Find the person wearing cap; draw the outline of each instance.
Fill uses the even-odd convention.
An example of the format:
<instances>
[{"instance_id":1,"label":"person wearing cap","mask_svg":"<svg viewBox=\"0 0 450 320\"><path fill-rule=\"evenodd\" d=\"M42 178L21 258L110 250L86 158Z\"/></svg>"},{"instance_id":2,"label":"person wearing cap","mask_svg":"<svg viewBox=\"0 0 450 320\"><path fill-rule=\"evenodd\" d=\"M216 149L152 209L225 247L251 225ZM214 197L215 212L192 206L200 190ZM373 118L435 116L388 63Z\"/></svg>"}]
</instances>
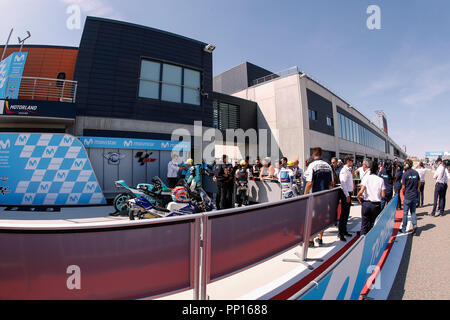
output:
<instances>
[{"instance_id":1,"label":"person wearing cap","mask_svg":"<svg viewBox=\"0 0 450 320\"><path fill-rule=\"evenodd\" d=\"M346 240L345 236L352 236L348 233L347 228L348 218L350 213L351 203L351 193L353 192L354 188L352 171L353 165L353 156L347 156L344 158L345 164L340 171L339 177L341 185L341 214L339 219L338 236L340 240L345 242Z\"/></svg>"},{"instance_id":2,"label":"person wearing cap","mask_svg":"<svg viewBox=\"0 0 450 320\"><path fill-rule=\"evenodd\" d=\"M194 192L196 189L201 187L200 165L194 165L194 163L193 159L189 159L185 162L187 163L187 167L186 182L192 192Z\"/></svg>"},{"instance_id":3,"label":"person wearing cap","mask_svg":"<svg viewBox=\"0 0 450 320\"><path fill-rule=\"evenodd\" d=\"M295 182L295 177L293 169L294 167L294 162L292 161L287 161L286 166L286 168L282 168L279 173L278 177L281 185L282 190L282 194L283 194L285 198L289 198L293 196L297 196L298 195L298 191L297 186Z\"/></svg>"},{"instance_id":4,"label":"person wearing cap","mask_svg":"<svg viewBox=\"0 0 450 320\"><path fill-rule=\"evenodd\" d=\"M381 212L381 201L385 196L385 189L384 180L377 175L378 164L375 160L371 166L371 171L370 175L364 178L361 183L361 189L357 196L358 199L362 205L361 218L362 218L361 225L361 235L367 234L372 228L374 224L376 219Z\"/></svg>"},{"instance_id":5,"label":"person wearing cap","mask_svg":"<svg viewBox=\"0 0 450 320\"><path fill-rule=\"evenodd\" d=\"M417 227L416 207L417 203L417 199L420 187L420 178L418 172L412 168L413 164L412 160L408 159L405 162L404 167L405 171L402 177L402 187L401 191L404 197L404 204L403 202L404 211L402 225L399 231L402 233L405 233L407 225L408 219L408 214L410 211L413 227L413 235L416 231Z\"/></svg>"},{"instance_id":6,"label":"person wearing cap","mask_svg":"<svg viewBox=\"0 0 450 320\"><path fill-rule=\"evenodd\" d=\"M248 180L251 175L251 171L248 167L248 163L244 160L242 160L241 159L239 168L236 170L235 175L235 183L237 188L236 197L238 207L241 207L244 203L244 205L248 205L248 191L246 190L241 190L240 187L245 185L248 189Z\"/></svg>"},{"instance_id":7,"label":"person wearing cap","mask_svg":"<svg viewBox=\"0 0 450 320\"><path fill-rule=\"evenodd\" d=\"M326 190L332 189L334 185L333 171L330 165L322 159L323 153L321 147L317 147L313 149L313 161L309 164L307 169L305 173L305 177L307 182L305 188L305 194L307 194L311 191L312 193L321 191ZM320 247L322 244L323 232L321 232L316 240L316 241ZM314 247L314 239L310 237L309 242L309 247Z\"/></svg>"},{"instance_id":8,"label":"person wearing cap","mask_svg":"<svg viewBox=\"0 0 450 320\"><path fill-rule=\"evenodd\" d=\"M446 199L446 193L448 185L448 173L444 163L440 157L435 161L438 166L435 172L433 177L436 181L434 193L434 199L432 213L431 211L430 215L435 217L437 206L440 213L438 214L442 216L444 212Z\"/></svg>"}]
</instances>

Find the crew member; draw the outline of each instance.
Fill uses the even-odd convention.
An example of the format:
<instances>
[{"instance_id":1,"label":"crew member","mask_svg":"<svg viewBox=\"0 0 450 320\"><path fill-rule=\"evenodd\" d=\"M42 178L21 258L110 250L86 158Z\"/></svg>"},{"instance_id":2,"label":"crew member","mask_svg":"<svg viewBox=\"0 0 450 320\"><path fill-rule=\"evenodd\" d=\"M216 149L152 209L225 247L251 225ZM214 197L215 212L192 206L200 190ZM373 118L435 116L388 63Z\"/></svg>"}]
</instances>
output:
<instances>
[{"instance_id":1,"label":"crew member","mask_svg":"<svg viewBox=\"0 0 450 320\"><path fill-rule=\"evenodd\" d=\"M412 168L413 164L411 159L406 160L404 165L405 171L402 177L402 187L401 191L404 196L404 204L403 202L404 211L402 223L402 227L398 230L404 234L407 226L408 218L408 212L410 212L412 220L413 228L413 234L416 232L417 226L416 207L418 194L420 187L420 178L418 172Z\"/></svg>"},{"instance_id":2,"label":"crew member","mask_svg":"<svg viewBox=\"0 0 450 320\"><path fill-rule=\"evenodd\" d=\"M393 196L393 189L394 185L393 170L392 163L390 160L386 160L383 168L379 174L380 177L384 180L385 188L385 197L382 198L381 203L381 210L383 210L386 205L386 204L390 202Z\"/></svg>"},{"instance_id":3,"label":"crew member","mask_svg":"<svg viewBox=\"0 0 450 320\"><path fill-rule=\"evenodd\" d=\"M341 170L339 176L342 190L341 191L341 213L339 221L339 228L338 238L342 241L346 241L345 236L351 236L347 230L347 226L351 205L351 193L353 192L354 188L352 171L353 165L353 159L351 156L347 156L344 158L345 164Z\"/></svg>"},{"instance_id":4,"label":"crew member","mask_svg":"<svg viewBox=\"0 0 450 320\"><path fill-rule=\"evenodd\" d=\"M402 165L398 162L397 161L397 166L395 167L394 186L394 191L396 195L401 193L400 192L402 187L401 182L403 174L403 172ZM400 196L399 195L397 205L397 209L400 210L402 209L402 204Z\"/></svg>"},{"instance_id":5,"label":"crew member","mask_svg":"<svg viewBox=\"0 0 450 320\"><path fill-rule=\"evenodd\" d=\"M333 172L331 166L322 159L322 150L319 146L313 149L313 161L309 164L305 174L306 181L305 194L308 194L311 190L312 193L330 189L334 187ZM316 241L320 247L322 244L323 232L321 232L316 240ZM309 242L309 247L314 247L314 239L310 237Z\"/></svg>"},{"instance_id":6,"label":"crew member","mask_svg":"<svg viewBox=\"0 0 450 320\"><path fill-rule=\"evenodd\" d=\"M418 172L420 180L420 185L418 199L417 203L417 207L423 207L424 203L424 192L425 182L426 170L422 161L421 161L415 170Z\"/></svg>"},{"instance_id":7,"label":"crew member","mask_svg":"<svg viewBox=\"0 0 450 320\"><path fill-rule=\"evenodd\" d=\"M441 216L443 215L445 207L446 195L448 184L448 173L444 163L440 157L435 161L438 166L434 174L433 178L436 179L436 184L435 186L433 208L430 215L435 216L437 205Z\"/></svg>"},{"instance_id":8,"label":"crew member","mask_svg":"<svg viewBox=\"0 0 450 320\"><path fill-rule=\"evenodd\" d=\"M248 164L245 160L241 160L239 169L236 170L235 177L235 181L237 189L236 196L238 207L241 207L244 203L244 205L248 205L248 181L249 177L251 174L250 170L248 168Z\"/></svg>"},{"instance_id":9,"label":"crew member","mask_svg":"<svg viewBox=\"0 0 450 320\"><path fill-rule=\"evenodd\" d=\"M186 178L186 182L192 192L193 192L197 191L195 190L201 187L200 165L194 165L193 160L194 159L189 159L186 161L187 165L186 172L187 170Z\"/></svg>"},{"instance_id":10,"label":"crew member","mask_svg":"<svg viewBox=\"0 0 450 320\"><path fill-rule=\"evenodd\" d=\"M168 180L169 188L174 188L176 185L178 181L178 175L179 173L180 167L178 163L178 155L175 154L172 156L172 160L168 163L168 167L167 176Z\"/></svg>"},{"instance_id":11,"label":"crew member","mask_svg":"<svg viewBox=\"0 0 450 320\"><path fill-rule=\"evenodd\" d=\"M217 182L218 192L217 196L218 208L223 209L231 208L232 206L233 177L232 165L228 163L228 159L227 155L223 155L223 163L218 166L218 168L215 179Z\"/></svg>"},{"instance_id":12,"label":"crew member","mask_svg":"<svg viewBox=\"0 0 450 320\"><path fill-rule=\"evenodd\" d=\"M279 180L281 185L283 197L286 198L290 198L298 195L298 191L297 186L295 181L295 177L293 169L294 167L294 163L293 161L289 161L286 163L287 167L286 168L282 168L279 173Z\"/></svg>"},{"instance_id":13,"label":"crew member","mask_svg":"<svg viewBox=\"0 0 450 320\"><path fill-rule=\"evenodd\" d=\"M362 203L362 210L361 215L362 219L361 224L361 234L364 235L368 233L372 228L376 219L381 211L381 199L385 197L385 187L383 179L377 175L378 163L374 161L371 167L371 174L363 179L361 185L361 189L357 196L358 200Z\"/></svg>"}]
</instances>

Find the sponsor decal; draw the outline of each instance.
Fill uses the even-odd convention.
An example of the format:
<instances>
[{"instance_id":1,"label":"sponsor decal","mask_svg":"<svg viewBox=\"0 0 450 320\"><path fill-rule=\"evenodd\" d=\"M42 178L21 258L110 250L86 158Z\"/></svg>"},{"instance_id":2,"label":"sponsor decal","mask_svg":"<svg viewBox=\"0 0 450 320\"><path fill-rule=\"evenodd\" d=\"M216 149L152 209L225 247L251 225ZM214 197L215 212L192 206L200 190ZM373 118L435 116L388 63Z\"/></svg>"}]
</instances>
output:
<instances>
[{"instance_id":1,"label":"sponsor decal","mask_svg":"<svg viewBox=\"0 0 450 320\"><path fill-rule=\"evenodd\" d=\"M8 179L8 177L4 176L2 177L0 177L0 179L2 182L6 182Z\"/></svg>"},{"instance_id":2,"label":"sponsor decal","mask_svg":"<svg viewBox=\"0 0 450 320\"><path fill-rule=\"evenodd\" d=\"M132 147L133 143L133 142L132 140L128 140L123 142L124 147Z\"/></svg>"},{"instance_id":3,"label":"sponsor decal","mask_svg":"<svg viewBox=\"0 0 450 320\"><path fill-rule=\"evenodd\" d=\"M0 150L2 150L9 149L11 144L9 139L5 140L0 140Z\"/></svg>"},{"instance_id":4,"label":"sponsor decal","mask_svg":"<svg viewBox=\"0 0 450 320\"><path fill-rule=\"evenodd\" d=\"M105 153L104 158L108 160L108 164L113 165L118 165L120 164L120 160L124 158L126 156L119 154L121 153L114 152L110 152L106 154Z\"/></svg>"},{"instance_id":5,"label":"sponsor decal","mask_svg":"<svg viewBox=\"0 0 450 320\"><path fill-rule=\"evenodd\" d=\"M8 100L4 100L4 114L16 114L23 115L34 114L38 111L38 106L36 105L30 105L18 104L16 105L10 104Z\"/></svg>"},{"instance_id":6,"label":"sponsor decal","mask_svg":"<svg viewBox=\"0 0 450 320\"><path fill-rule=\"evenodd\" d=\"M135 156L135 158L138 158L138 161L142 167L145 163L149 163L157 161L157 159L155 158L150 158L150 157L153 153L154 152L147 153L141 152L137 152Z\"/></svg>"}]
</instances>

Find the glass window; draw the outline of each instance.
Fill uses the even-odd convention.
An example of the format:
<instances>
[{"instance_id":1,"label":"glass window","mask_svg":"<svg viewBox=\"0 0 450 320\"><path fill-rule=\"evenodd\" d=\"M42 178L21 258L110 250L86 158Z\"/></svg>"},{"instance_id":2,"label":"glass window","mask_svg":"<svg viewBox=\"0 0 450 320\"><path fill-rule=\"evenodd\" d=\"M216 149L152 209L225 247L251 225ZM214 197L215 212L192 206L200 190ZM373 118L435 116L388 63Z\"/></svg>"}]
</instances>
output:
<instances>
[{"instance_id":1,"label":"glass window","mask_svg":"<svg viewBox=\"0 0 450 320\"><path fill-rule=\"evenodd\" d=\"M317 112L313 110L310 110L309 108L309 118L312 120L317 120Z\"/></svg>"},{"instance_id":2,"label":"glass window","mask_svg":"<svg viewBox=\"0 0 450 320\"><path fill-rule=\"evenodd\" d=\"M345 131L345 135L344 139L347 140L349 140L349 121L347 120L350 120L346 117L344 117L344 123Z\"/></svg>"},{"instance_id":3,"label":"glass window","mask_svg":"<svg viewBox=\"0 0 450 320\"><path fill-rule=\"evenodd\" d=\"M155 82L143 80L140 81L139 90L139 97L157 99L159 99L159 82Z\"/></svg>"},{"instance_id":4,"label":"glass window","mask_svg":"<svg viewBox=\"0 0 450 320\"><path fill-rule=\"evenodd\" d=\"M184 103L187 103L196 105L200 105L200 72L188 69L184 69L184 84L183 99Z\"/></svg>"},{"instance_id":5,"label":"glass window","mask_svg":"<svg viewBox=\"0 0 450 320\"><path fill-rule=\"evenodd\" d=\"M333 125L333 119L332 118L327 116L326 119L327 125L332 127Z\"/></svg>"},{"instance_id":6,"label":"glass window","mask_svg":"<svg viewBox=\"0 0 450 320\"><path fill-rule=\"evenodd\" d=\"M163 64L162 89L161 96L161 100L181 103L181 95L182 73L182 69L181 67L165 64Z\"/></svg>"},{"instance_id":7,"label":"glass window","mask_svg":"<svg viewBox=\"0 0 450 320\"><path fill-rule=\"evenodd\" d=\"M160 70L161 64L156 62L143 60L141 66L141 79L151 80L155 81L159 81L160 79Z\"/></svg>"},{"instance_id":8,"label":"glass window","mask_svg":"<svg viewBox=\"0 0 450 320\"><path fill-rule=\"evenodd\" d=\"M341 116L338 112L338 137L342 138L342 127L341 120Z\"/></svg>"}]
</instances>

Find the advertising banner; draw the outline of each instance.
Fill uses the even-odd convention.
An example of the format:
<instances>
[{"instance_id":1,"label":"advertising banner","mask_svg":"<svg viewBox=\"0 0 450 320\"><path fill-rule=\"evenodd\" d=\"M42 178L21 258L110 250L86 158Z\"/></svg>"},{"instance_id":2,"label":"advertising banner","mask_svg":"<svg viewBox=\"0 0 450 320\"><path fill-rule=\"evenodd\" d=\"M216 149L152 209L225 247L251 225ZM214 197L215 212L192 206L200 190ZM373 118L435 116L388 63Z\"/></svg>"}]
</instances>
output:
<instances>
[{"instance_id":1,"label":"advertising banner","mask_svg":"<svg viewBox=\"0 0 450 320\"><path fill-rule=\"evenodd\" d=\"M190 151L191 146L190 142L186 142L163 140L132 139L128 138L95 137L91 137L81 136L80 140L85 147L88 148L129 149L161 150L172 151Z\"/></svg>"},{"instance_id":2,"label":"advertising banner","mask_svg":"<svg viewBox=\"0 0 450 320\"><path fill-rule=\"evenodd\" d=\"M0 100L0 116L8 116L41 117L52 118L75 119L76 115L76 105L73 103L50 101L28 100L6 99L8 100Z\"/></svg>"},{"instance_id":3,"label":"advertising banner","mask_svg":"<svg viewBox=\"0 0 450 320\"><path fill-rule=\"evenodd\" d=\"M396 196L383 211L379 216L370 232L362 238L352 250L332 271L318 282L317 286L311 289L299 298L301 300L358 300L361 292L368 279L372 274L382 255L393 232L398 196Z\"/></svg>"},{"instance_id":4,"label":"advertising banner","mask_svg":"<svg viewBox=\"0 0 450 320\"><path fill-rule=\"evenodd\" d=\"M85 149L78 139L67 134L11 133L0 133L0 185L1 189L0 198L0 205L76 205L105 204L106 202L93 170Z\"/></svg>"},{"instance_id":5,"label":"advertising banner","mask_svg":"<svg viewBox=\"0 0 450 320\"><path fill-rule=\"evenodd\" d=\"M27 57L28 52L15 52L0 62L0 99L16 99L18 98L21 79L25 65Z\"/></svg>"}]
</instances>

